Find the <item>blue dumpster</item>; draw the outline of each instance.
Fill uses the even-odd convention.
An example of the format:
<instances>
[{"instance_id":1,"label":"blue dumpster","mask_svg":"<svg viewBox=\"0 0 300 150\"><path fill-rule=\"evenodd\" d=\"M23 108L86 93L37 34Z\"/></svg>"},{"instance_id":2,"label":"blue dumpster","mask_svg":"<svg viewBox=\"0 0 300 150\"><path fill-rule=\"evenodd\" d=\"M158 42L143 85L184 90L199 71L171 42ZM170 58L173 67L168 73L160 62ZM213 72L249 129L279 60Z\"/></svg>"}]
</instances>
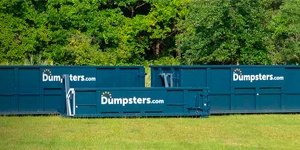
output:
<instances>
[{"instance_id":1,"label":"blue dumpster","mask_svg":"<svg viewBox=\"0 0 300 150\"><path fill-rule=\"evenodd\" d=\"M116 88L72 88L72 83L70 84L68 75L65 75L64 79L66 98L66 116L71 117L143 117L152 116L150 117L159 116L159 117L166 116L184 116L207 117L209 116L210 105L208 95L208 88L186 88L188 87L182 88L178 87L165 89L167 88L158 88L132 87L126 88L122 87Z\"/></svg>"},{"instance_id":2,"label":"blue dumpster","mask_svg":"<svg viewBox=\"0 0 300 150\"><path fill-rule=\"evenodd\" d=\"M88 87L92 88L99 87L145 87L145 74L144 67L140 66L0 66L0 114L47 114L60 113L65 111L65 100L64 88L61 83L62 79L61 74L68 74L73 87Z\"/></svg>"},{"instance_id":3,"label":"blue dumpster","mask_svg":"<svg viewBox=\"0 0 300 150\"><path fill-rule=\"evenodd\" d=\"M298 79L300 75L300 66L290 66L260 65L255 66L239 65L202 65L197 66L151 66L151 86L154 87L210 87L211 114L224 114L247 113L300 113L300 82Z\"/></svg>"}]
</instances>

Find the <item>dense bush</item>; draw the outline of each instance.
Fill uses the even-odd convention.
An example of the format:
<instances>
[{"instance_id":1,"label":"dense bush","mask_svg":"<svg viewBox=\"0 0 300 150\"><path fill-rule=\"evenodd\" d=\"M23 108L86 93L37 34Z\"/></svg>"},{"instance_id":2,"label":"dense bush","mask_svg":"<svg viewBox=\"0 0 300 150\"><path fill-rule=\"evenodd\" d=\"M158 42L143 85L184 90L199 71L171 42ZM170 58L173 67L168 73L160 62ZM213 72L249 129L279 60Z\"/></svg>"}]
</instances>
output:
<instances>
[{"instance_id":1,"label":"dense bush","mask_svg":"<svg viewBox=\"0 0 300 150\"><path fill-rule=\"evenodd\" d=\"M299 40L300 30L300 0L216 0L212 1L202 0L150 0L62 0L1 0L0 5L0 64L38 64L61 65L127 65L172 64L298 64L300 55L300 44Z\"/></svg>"}]
</instances>

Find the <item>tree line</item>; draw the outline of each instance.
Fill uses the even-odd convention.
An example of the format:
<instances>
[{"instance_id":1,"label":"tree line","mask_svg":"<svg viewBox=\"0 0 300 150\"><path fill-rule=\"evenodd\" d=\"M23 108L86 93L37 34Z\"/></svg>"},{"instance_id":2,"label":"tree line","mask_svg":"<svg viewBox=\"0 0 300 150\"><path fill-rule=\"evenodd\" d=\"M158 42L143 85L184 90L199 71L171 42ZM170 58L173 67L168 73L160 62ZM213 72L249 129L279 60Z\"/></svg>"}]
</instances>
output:
<instances>
[{"instance_id":1,"label":"tree line","mask_svg":"<svg viewBox=\"0 0 300 150\"><path fill-rule=\"evenodd\" d=\"M300 0L0 0L0 64L27 64L66 65L134 65L167 64L197 65L208 64L238 64L245 65L268 64L300 64Z\"/></svg>"}]
</instances>

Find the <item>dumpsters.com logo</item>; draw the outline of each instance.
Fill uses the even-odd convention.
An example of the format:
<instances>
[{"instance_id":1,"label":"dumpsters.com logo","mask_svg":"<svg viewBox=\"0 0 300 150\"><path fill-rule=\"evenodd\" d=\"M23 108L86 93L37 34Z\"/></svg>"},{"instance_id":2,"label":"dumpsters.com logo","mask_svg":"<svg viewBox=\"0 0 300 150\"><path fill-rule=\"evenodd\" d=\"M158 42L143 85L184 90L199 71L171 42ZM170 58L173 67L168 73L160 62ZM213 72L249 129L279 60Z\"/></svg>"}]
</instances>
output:
<instances>
[{"instance_id":1,"label":"dumpsters.com logo","mask_svg":"<svg viewBox=\"0 0 300 150\"><path fill-rule=\"evenodd\" d=\"M241 69L237 68L233 71L233 81L251 81L249 82L258 81L262 81L279 80L284 80L284 76L275 76L272 74L264 74L260 73L256 74L246 74L244 75Z\"/></svg>"},{"instance_id":2,"label":"dumpsters.com logo","mask_svg":"<svg viewBox=\"0 0 300 150\"><path fill-rule=\"evenodd\" d=\"M118 104L123 106L127 105L138 104L164 104L164 100L160 99L158 99L152 100L151 98L147 97L134 97L136 96L130 97L114 98L110 92L106 91L104 91L101 95L101 104L103 105L107 104L112 105L118 105Z\"/></svg>"},{"instance_id":3,"label":"dumpsters.com logo","mask_svg":"<svg viewBox=\"0 0 300 150\"><path fill-rule=\"evenodd\" d=\"M58 81L56 82L60 82L62 81L62 77L59 75L53 75L51 70L49 69L45 69L44 71L43 69L42 77L42 81L44 82L48 81L53 82ZM96 77L85 77L85 75L77 75L69 74L70 81L96 81Z\"/></svg>"}]
</instances>

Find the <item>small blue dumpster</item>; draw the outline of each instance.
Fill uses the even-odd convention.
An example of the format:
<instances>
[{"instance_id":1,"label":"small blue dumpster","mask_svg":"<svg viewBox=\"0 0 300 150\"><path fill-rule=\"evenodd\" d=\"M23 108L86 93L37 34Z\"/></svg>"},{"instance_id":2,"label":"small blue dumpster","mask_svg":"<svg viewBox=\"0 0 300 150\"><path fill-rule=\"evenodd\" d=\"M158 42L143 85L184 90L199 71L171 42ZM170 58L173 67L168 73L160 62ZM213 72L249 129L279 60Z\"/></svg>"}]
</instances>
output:
<instances>
[{"instance_id":1,"label":"small blue dumpster","mask_svg":"<svg viewBox=\"0 0 300 150\"><path fill-rule=\"evenodd\" d=\"M68 75L64 75L64 79L66 98L66 116L73 117L143 117L152 116L150 117L159 116L159 117L166 116L184 116L207 117L209 116L210 105L208 95L208 88L182 88L178 87L172 88L145 88L139 87L121 88L123 87L115 88L71 88L72 83L70 84Z\"/></svg>"}]
</instances>

